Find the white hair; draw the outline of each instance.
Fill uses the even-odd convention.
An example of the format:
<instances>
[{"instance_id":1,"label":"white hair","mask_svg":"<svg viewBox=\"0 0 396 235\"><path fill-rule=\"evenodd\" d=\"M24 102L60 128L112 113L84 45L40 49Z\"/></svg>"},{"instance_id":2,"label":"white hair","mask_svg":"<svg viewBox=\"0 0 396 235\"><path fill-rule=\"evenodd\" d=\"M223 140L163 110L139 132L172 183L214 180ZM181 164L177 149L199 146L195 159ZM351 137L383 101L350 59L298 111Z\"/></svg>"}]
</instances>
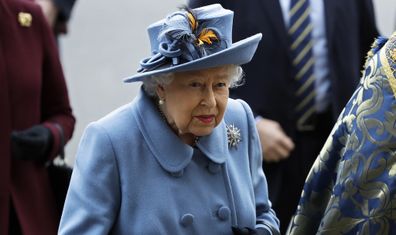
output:
<instances>
[{"instance_id":1,"label":"white hair","mask_svg":"<svg viewBox=\"0 0 396 235\"><path fill-rule=\"evenodd\" d=\"M157 95L156 90L158 85L163 86L170 84L173 80L175 76L174 77L174 73L161 73L163 74L154 75L147 78L143 80L143 87L149 96L156 97L157 97ZM230 88L234 88L243 85L244 81L243 76L244 78L244 73L242 67L238 65L227 65L226 67L229 69L230 73Z\"/></svg>"},{"instance_id":2,"label":"white hair","mask_svg":"<svg viewBox=\"0 0 396 235\"><path fill-rule=\"evenodd\" d=\"M156 90L158 85L162 86L170 84L173 80L174 78L174 74L172 73L161 73L163 74L155 75L151 76L143 80L143 87L147 94L152 97L157 97L157 95Z\"/></svg>"},{"instance_id":3,"label":"white hair","mask_svg":"<svg viewBox=\"0 0 396 235\"><path fill-rule=\"evenodd\" d=\"M244 73L242 67L238 65L230 65L229 68L231 70L230 79L230 88L235 88L243 85L244 83Z\"/></svg>"}]
</instances>

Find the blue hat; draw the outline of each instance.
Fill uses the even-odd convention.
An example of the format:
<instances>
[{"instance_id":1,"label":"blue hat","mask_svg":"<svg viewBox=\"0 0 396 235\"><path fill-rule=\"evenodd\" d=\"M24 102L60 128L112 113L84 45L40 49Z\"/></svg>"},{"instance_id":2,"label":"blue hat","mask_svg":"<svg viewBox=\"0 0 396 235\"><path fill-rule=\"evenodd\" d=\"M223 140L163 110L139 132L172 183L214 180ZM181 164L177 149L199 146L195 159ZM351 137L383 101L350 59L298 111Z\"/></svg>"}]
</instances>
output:
<instances>
[{"instance_id":1,"label":"blue hat","mask_svg":"<svg viewBox=\"0 0 396 235\"><path fill-rule=\"evenodd\" d=\"M262 35L257 34L232 44L232 34L233 12L224 8L219 4L214 4L194 9L185 9L175 12L164 19L152 24L148 28L148 33L150 40L152 56L142 60L137 74L123 80L129 82L141 81L148 77L162 73L178 72L205 69L230 64L240 65L247 63L252 59Z\"/></svg>"}]
</instances>

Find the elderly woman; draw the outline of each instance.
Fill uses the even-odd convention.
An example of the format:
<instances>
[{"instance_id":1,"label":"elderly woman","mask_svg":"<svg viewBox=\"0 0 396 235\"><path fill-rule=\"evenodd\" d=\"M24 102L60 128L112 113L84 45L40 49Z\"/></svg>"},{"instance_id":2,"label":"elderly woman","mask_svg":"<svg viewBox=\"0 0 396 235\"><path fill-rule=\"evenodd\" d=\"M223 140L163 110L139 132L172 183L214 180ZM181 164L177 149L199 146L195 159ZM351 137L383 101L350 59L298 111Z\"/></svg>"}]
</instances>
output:
<instances>
[{"instance_id":1,"label":"elderly woman","mask_svg":"<svg viewBox=\"0 0 396 235\"><path fill-rule=\"evenodd\" d=\"M256 35L233 44L231 40L233 13L217 4L195 9L184 9L172 14L165 19L152 25L148 29L153 54L150 58L142 60L140 71L125 82L143 81L142 89L133 102L118 109L102 119L89 125L81 141L59 229L59 234L173 234L278 234L278 221L268 199L266 180L261 167L261 149L252 113L245 101L229 99L229 89L240 82L242 71L238 65L250 62L262 35Z\"/></svg>"},{"instance_id":2,"label":"elderly woman","mask_svg":"<svg viewBox=\"0 0 396 235\"><path fill-rule=\"evenodd\" d=\"M324 234L368 234L373 235L396 234L396 205L395 201L396 197L396 83L396 31L388 40L381 38L374 43L373 49L369 52L365 70L359 86L341 114L331 134L311 170L305 183L304 190L296 214L290 224L288 234L297 235Z\"/></svg>"}]
</instances>

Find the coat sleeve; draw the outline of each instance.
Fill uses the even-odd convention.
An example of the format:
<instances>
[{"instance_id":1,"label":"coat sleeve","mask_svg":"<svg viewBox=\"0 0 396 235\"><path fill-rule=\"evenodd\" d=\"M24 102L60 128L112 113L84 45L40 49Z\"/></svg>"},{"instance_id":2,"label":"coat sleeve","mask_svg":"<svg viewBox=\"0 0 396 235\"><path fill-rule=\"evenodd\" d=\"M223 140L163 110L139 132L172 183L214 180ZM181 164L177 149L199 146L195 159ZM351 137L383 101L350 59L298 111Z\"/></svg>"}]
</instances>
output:
<instances>
[{"instance_id":1,"label":"coat sleeve","mask_svg":"<svg viewBox=\"0 0 396 235\"><path fill-rule=\"evenodd\" d=\"M67 88L54 37L41 11L38 11L41 17L37 17L37 20L40 20L43 52L42 73L42 78L41 111L41 122L52 131L54 142L49 158L50 159L54 158L60 151L63 146L61 146L61 132L55 125L55 123L60 125L62 127L64 136L63 141L67 142L71 137L74 129L75 121L69 101Z\"/></svg>"},{"instance_id":2,"label":"coat sleeve","mask_svg":"<svg viewBox=\"0 0 396 235\"><path fill-rule=\"evenodd\" d=\"M253 184L255 197L256 207L256 228L259 227L264 228L268 230L273 234L279 234L279 221L274 211L271 207L271 203L268 197L268 191L266 178L263 171L262 164L262 155L261 146L258 133L257 131L253 114L248 104L240 100L247 114L248 123L249 129L249 152L250 164L251 176Z\"/></svg>"},{"instance_id":3,"label":"coat sleeve","mask_svg":"<svg viewBox=\"0 0 396 235\"><path fill-rule=\"evenodd\" d=\"M67 235L84 234L88 235L109 234L118 213L120 205L120 185L118 169L112 142L104 129L94 122L88 126L81 140L76 159L70 184L65 203L58 234L63 235Z\"/></svg>"}]
</instances>

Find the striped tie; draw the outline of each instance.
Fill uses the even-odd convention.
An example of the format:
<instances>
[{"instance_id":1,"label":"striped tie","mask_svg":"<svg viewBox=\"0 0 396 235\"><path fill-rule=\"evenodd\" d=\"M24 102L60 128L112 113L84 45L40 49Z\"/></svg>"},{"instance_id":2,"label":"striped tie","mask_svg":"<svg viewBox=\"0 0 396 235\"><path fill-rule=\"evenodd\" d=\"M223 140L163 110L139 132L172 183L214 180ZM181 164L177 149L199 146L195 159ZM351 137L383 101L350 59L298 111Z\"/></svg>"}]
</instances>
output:
<instances>
[{"instance_id":1,"label":"striped tie","mask_svg":"<svg viewBox=\"0 0 396 235\"><path fill-rule=\"evenodd\" d=\"M289 25L290 46L293 69L293 75L296 82L296 93L297 101L296 111L298 119L297 124L297 129L302 131L314 129L315 105L315 78L313 69L314 61L312 50L313 46L312 37L311 35L313 27L310 18L311 9L309 4L309 0L291 0L289 14L290 18Z\"/></svg>"}]
</instances>

